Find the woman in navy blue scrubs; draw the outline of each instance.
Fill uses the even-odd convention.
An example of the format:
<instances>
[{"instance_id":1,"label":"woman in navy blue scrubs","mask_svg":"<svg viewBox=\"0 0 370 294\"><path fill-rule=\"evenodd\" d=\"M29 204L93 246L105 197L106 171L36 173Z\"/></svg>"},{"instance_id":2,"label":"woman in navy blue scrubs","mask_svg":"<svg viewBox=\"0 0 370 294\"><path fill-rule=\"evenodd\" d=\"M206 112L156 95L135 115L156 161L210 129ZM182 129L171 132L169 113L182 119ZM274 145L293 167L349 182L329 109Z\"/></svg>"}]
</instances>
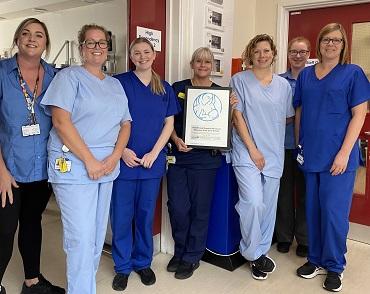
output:
<instances>
[{"instance_id":1,"label":"woman in navy blue scrubs","mask_svg":"<svg viewBox=\"0 0 370 294\"><path fill-rule=\"evenodd\" d=\"M112 285L113 289L122 291L126 288L129 275L133 270L140 275L143 284L148 285L154 284L156 280L155 275L151 268L153 249L152 230L155 207L161 179L165 172L166 157L164 148L173 130L174 115L178 113L178 105L171 86L166 81L161 81L159 76L153 71L152 66L156 56L153 46L146 38L136 38L129 47L130 60L135 64L135 70L115 76L121 83L126 93L132 120L130 140L122 155L120 175L114 183L112 195L111 212L111 221L113 234L112 245L112 251L116 274Z\"/></svg>"},{"instance_id":2,"label":"woman in navy blue scrubs","mask_svg":"<svg viewBox=\"0 0 370 294\"><path fill-rule=\"evenodd\" d=\"M306 206L309 247L308 262L296 270L297 274L304 278L312 278L327 271L327 275L323 287L328 290L337 292L342 289L342 273L345 267L346 239L349 227L349 215L356 172L359 162L359 150L356 142L364 121L367 109L367 102L370 98L370 89L369 82L361 68L356 65L348 64L348 42L344 28L339 23L331 23L322 28L317 38L316 53L320 62L314 66L306 68L300 73L297 82L294 99L294 105L297 109L296 114L296 135L299 130L300 159L305 174L306 184Z\"/></svg>"},{"instance_id":3,"label":"woman in navy blue scrubs","mask_svg":"<svg viewBox=\"0 0 370 294\"><path fill-rule=\"evenodd\" d=\"M172 230L172 235L175 243L174 254L167 267L168 272L175 272L175 278L180 279L185 279L190 277L195 269L199 266L199 261L205 251L211 203L214 189L217 169L221 164L221 154L218 150L196 149L188 148L181 138L183 131L183 111L175 116L175 126L171 136L172 154L176 161L169 165L167 176L168 200L168 208ZM209 79L214 63L214 58L212 52L207 47L200 47L193 54L190 64L194 74L192 79L188 79L174 83L173 88L180 104L184 108L185 86L220 87Z\"/></svg>"}]
</instances>

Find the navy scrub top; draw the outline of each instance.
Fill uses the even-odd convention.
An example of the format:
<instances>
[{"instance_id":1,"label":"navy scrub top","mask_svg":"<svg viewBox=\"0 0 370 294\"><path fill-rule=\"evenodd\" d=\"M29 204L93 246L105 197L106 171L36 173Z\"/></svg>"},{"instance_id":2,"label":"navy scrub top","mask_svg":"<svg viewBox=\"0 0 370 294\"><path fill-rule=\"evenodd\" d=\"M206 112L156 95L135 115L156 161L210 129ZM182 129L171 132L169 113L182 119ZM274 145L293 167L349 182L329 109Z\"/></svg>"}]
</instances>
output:
<instances>
[{"instance_id":1,"label":"navy scrub top","mask_svg":"<svg viewBox=\"0 0 370 294\"><path fill-rule=\"evenodd\" d=\"M298 77L293 103L295 108L302 106L300 126L300 136L299 140L300 144L303 148L304 162L302 169L307 172L318 172L329 171L335 158L343 143L352 114L351 109L356 106L370 99L370 86L367 77L359 66L352 64L339 64L321 79L318 79L315 73L315 66L311 66L302 70ZM347 167L347 171L355 171L359 164L359 145L355 143L350 155Z\"/></svg>"},{"instance_id":2,"label":"navy scrub top","mask_svg":"<svg viewBox=\"0 0 370 294\"><path fill-rule=\"evenodd\" d=\"M182 152L178 151L176 144L170 140L172 147L172 153L176 159L176 165L185 165L192 168L197 169L207 169L216 168L220 167L221 163L221 154L219 151L206 149L193 149L188 152ZM184 109L185 89L186 86L192 86L190 78L185 80L174 83L172 87L173 87L175 94L182 109ZM175 116L174 127L178 137L182 138L183 132L183 110ZM220 87L218 84L212 83L211 87Z\"/></svg>"},{"instance_id":3,"label":"navy scrub top","mask_svg":"<svg viewBox=\"0 0 370 294\"><path fill-rule=\"evenodd\" d=\"M141 158L147 153L151 151L158 139L162 131L165 122L165 118L177 114L179 110L179 106L174 95L172 87L166 82L162 80L165 90L165 94L161 95L153 94L151 90L150 84L147 86L143 84L133 71L114 76L121 82L128 99L129 110L132 118L130 138L127 147L135 152L137 157ZM120 164L120 172L118 179L132 180L139 179L161 178L165 174L166 152L164 147L150 169L144 168L140 166L132 168L127 166L121 159Z\"/></svg>"}]
</instances>

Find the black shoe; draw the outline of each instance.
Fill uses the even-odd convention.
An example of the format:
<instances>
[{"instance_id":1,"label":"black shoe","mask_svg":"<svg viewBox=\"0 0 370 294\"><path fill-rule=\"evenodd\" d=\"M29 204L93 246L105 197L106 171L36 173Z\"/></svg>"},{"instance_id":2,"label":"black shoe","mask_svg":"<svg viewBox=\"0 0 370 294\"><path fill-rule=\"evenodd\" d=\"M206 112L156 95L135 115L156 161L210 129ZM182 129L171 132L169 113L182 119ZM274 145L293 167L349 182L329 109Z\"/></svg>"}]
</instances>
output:
<instances>
[{"instance_id":1,"label":"black shoe","mask_svg":"<svg viewBox=\"0 0 370 294\"><path fill-rule=\"evenodd\" d=\"M291 243L287 242L278 242L277 246L277 250L281 253L288 253L291 245Z\"/></svg>"},{"instance_id":2,"label":"black shoe","mask_svg":"<svg viewBox=\"0 0 370 294\"><path fill-rule=\"evenodd\" d=\"M126 289L128 281L129 275L127 274L117 273L114 278L112 284L112 286L113 290L120 291L122 291Z\"/></svg>"},{"instance_id":3,"label":"black shoe","mask_svg":"<svg viewBox=\"0 0 370 294\"><path fill-rule=\"evenodd\" d=\"M308 253L308 246L299 244L298 245L296 249L296 255L300 257L307 257Z\"/></svg>"},{"instance_id":4,"label":"black shoe","mask_svg":"<svg viewBox=\"0 0 370 294\"><path fill-rule=\"evenodd\" d=\"M146 269L142 269L135 272L139 275L143 284L148 286L153 284L156 282L156 278L155 274L152 270L151 268L144 268Z\"/></svg>"},{"instance_id":5,"label":"black shoe","mask_svg":"<svg viewBox=\"0 0 370 294\"><path fill-rule=\"evenodd\" d=\"M1 287L0 294L6 294L6 292L5 287L1 285Z\"/></svg>"},{"instance_id":6,"label":"black shoe","mask_svg":"<svg viewBox=\"0 0 370 294\"><path fill-rule=\"evenodd\" d=\"M329 291L333 292L337 292L341 291L342 287L342 282L343 274L339 274L335 272L329 271L328 270L326 278L323 284L323 288Z\"/></svg>"},{"instance_id":7,"label":"black shoe","mask_svg":"<svg viewBox=\"0 0 370 294\"><path fill-rule=\"evenodd\" d=\"M308 261L302 266L297 269L297 275L301 277L306 279L310 279L315 277L318 275L320 275L325 274L325 270L322 268L315 265Z\"/></svg>"},{"instance_id":8,"label":"black shoe","mask_svg":"<svg viewBox=\"0 0 370 294\"><path fill-rule=\"evenodd\" d=\"M252 264L252 263L250 264L251 270L251 274L254 279L259 280L263 280L267 279L268 275L268 274L263 272L256 268L257 267Z\"/></svg>"},{"instance_id":9,"label":"black shoe","mask_svg":"<svg viewBox=\"0 0 370 294\"><path fill-rule=\"evenodd\" d=\"M264 255L262 255L256 260L251 262L252 266L255 266L258 270L267 274L267 273L271 273L275 270L276 266L275 262L269 257Z\"/></svg>"},{"instance_id":10,"label":"black shoe","mask_svg":"<svg viewBox=\"0 0 370 294\"><path fill-rule=\"evenodd\" d=\"M185 279L190 278L193 274L193 273L199 266L199 262L194 263L190 263L185 261L181 261L181 262L177 269L175 273L175 278L178 279Z\"/></svg>"},{"instance_id":11,"label":"black shoe","mask_svg":"<svg viewBox=\"0 0 370 294\"><path fill-rule=\"evenodd\" d=\"M175 256L173 256L169 262L167 266L167 271L170 272L176 272L180 264L181 260L181 259Z\"/></svg>"},{"instance_id":12,"label":"black shoe","mask_svg":"<svg viewBox=\"0 0 370 294\"><path fill-rule=\"evenodd\" d=\"M21 294L65 294L65 290L63 288L56 286L53 285L40 274L38 278L39 280L40 281L36 284L32 285L28 288L24 282L23 284Z\"/></svg>"}]
</instances>

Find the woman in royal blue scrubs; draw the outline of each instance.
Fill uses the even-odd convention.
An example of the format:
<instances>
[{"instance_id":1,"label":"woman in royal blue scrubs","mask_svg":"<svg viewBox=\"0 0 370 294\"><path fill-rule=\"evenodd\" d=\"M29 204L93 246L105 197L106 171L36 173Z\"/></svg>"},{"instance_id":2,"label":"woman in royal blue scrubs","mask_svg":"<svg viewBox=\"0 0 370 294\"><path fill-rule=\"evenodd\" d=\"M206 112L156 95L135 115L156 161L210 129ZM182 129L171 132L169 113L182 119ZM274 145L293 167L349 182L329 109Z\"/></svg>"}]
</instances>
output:
<instances>
[{"instance_id":1,"label":"woman in royal blue scrubs","mask_svg":"<svg viewBox=\"0 0 370 294\"><path fill-rule=\"evenodd\" d=\"M297 274L304 278L312 278L327 271L327 276L323 285L326 290L338 292L342 289L342 273L345 267L346 239L349 227L349 215L356 172L359 162L359 150L356 142L364 121L367 109L367 102L370 98L370 89L369 82L361 68L356 65L348 64L348 42L344 28L339 23L331 23L322 28L317 39L316 52L319 63L314 66L306 68L300 73L297 82L294 99L294 105L297 109L296 114L296 135L299 130L299 140L301 160L306 180L306 206L309 247L308 262L296 270Z\"/></svg>"},{"instance_id":2,"label":"woman in royal blue scrubs","mask_svg":"<svg viewBox=\"0 0 370 294\"><path fill-rule=\"evenodd\" d=\"M130 139L122 157L120 174L113 186L111 209L111 221L113 234L112 243L112 253L115 265L116 274L112 285L113 289L122 291L126 288L129 275L133 270L140 275L143 284L148 285L154 284L156 280L155 275L151 268L153 249L152 229L155 207L161 179L165 172L166 157L164 148L173 130L174 116L178 111L178 105L171 86L166 81L161 81L159 76L153 71L152 66L156 56L153 46L146 38L136 38L129 47L129 55L136 68L132 71L115 76L121 83L127 95L129 107L132 118L132 125Z\"/></svg>"}]
</instances>

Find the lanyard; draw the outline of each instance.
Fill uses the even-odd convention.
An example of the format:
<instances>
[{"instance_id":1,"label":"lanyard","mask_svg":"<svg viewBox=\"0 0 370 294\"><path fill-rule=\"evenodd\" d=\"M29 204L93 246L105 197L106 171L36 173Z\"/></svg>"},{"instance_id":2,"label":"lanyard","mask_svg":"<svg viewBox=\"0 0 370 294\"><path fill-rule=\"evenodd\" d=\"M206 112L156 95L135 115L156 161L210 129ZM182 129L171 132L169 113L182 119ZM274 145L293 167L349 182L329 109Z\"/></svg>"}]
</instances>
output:
<instances>
[{"instance_id":1,"label":"lanyard","mask_svg":"<svg viewBox=\"0 0 370 294\"><path fill-rule=\"evenodd\" d=\"M28 111L30 112L30 119L32 124L36 124L36 118L35 114L34 105L36 103L37 97L37 93L39 81L39 73L41 64L39 64L38 72L35 87L33 93L33 97L30 97L27 91L25 86L26 84L21 73L21 71L19 65L17 66L19 79L20 85L24 96Z\"/></svg>"}]
</instances>

